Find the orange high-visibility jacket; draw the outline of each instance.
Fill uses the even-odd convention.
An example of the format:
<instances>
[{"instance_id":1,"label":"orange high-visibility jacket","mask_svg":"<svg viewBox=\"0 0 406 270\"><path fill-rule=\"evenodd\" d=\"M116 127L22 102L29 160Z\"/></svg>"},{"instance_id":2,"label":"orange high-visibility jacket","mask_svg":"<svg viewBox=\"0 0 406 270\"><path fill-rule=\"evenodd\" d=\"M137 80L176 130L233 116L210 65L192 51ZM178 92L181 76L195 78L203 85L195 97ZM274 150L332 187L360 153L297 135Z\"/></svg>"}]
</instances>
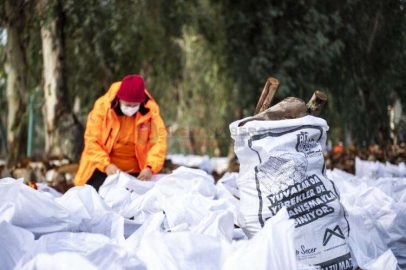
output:
<instances>
[{"instance_id":1,"label":"orange high-visibility jacket","mask_svg":"<svg viewBox=\"0 0 406 270\"><path fill-rule=\"evenodd\" d=\"M110 164L110 159L109 154L113 148L120 130L120 122L113 108L118 104L112 104L120 87L121 82L117 82L112 85L107 93L96 101L93 109L90 113L88 117L86 129L84 137L85 141L85 147L81 157L79 168L74 181L75 186L85 185L96 169L105 172L106 166ZM165 126L160 114L158 105L146 90L147 99L145 102L142 110L140 109L137 113L141 113L140 117L135 117L135 154L141 170L147 166L151 167L152 173L158 173L162 168L164 162L167 147L166 140L167 134Z\"/></svg>"}]
</instances>

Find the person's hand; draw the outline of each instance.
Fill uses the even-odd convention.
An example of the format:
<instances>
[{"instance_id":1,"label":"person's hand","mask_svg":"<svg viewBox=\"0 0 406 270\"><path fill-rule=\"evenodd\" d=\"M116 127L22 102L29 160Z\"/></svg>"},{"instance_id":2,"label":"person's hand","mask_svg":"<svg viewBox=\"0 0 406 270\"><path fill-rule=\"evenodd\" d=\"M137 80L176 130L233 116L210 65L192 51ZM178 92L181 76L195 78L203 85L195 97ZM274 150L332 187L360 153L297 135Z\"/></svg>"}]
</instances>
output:
<instances>
[{"instance_id":1,"label":"person's hand","mask_svg":"<svg viewBox=\"0 0 406 270\"><path fill-rule=\"evenodd\" d=\"M119 171L119 170L117 166L113 164L108 164L110 165L106 166L105 171L108 176L115 174Z\"/></svg>"},{"instance_id":2,"label":"person's hand","mask_svg":"<svg viewBox=\"0 0 406 270\"><path fill-rule=\"evenodd\" d=\"M151 168L147 167L146 168L142 170L137 178L138 180L145 181L150 181L152 177L152 173Z\"/></svg>"}]
</instances>

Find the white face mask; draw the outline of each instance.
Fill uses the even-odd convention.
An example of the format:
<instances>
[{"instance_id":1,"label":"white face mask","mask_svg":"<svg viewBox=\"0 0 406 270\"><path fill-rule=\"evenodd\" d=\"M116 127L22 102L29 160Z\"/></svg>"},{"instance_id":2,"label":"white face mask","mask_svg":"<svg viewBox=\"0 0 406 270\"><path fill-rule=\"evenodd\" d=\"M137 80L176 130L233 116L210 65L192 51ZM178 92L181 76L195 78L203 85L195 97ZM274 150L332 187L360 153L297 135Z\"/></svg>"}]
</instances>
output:
<instances>
[{"instance_id":1,"label":"white face mask","mask_svg":"<svg viewBox=\"0 0 406 270\"><path fill-rule=\"evenodd\" d=\"M139 109L140 105L138 105L134 107L124 106L126 105L120 104L121 111L126 115L130 117L134 115Z\"/></svg>"}]
</instances>

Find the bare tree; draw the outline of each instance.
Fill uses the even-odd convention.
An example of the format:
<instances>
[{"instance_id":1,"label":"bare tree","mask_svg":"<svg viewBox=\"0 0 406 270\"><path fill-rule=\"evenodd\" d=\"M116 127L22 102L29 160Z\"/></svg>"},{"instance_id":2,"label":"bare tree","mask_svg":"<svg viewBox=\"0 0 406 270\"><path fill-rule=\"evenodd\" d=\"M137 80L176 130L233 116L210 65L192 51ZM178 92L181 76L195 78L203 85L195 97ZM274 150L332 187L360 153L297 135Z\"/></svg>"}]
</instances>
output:
<instances>
[{"instance_id":1,"label":"bare tree","mask_svg":"<svg viewBox=\"0 0 406 270\"><path fill-rule=\"evenodd\" d=\"M43 72L45 103L43 109L44 119L45 125L46 151L48 155L57 156L65 156L74 160L78 159L83 147L83 128L72 111L68 100L67 91L65 47L64 24L64 14L61 1L57 0L38 0L37 5L38 10L41 20L41 31L43 62Z\"/></svg>"},{"instance_id":2,"label":"bare tree","mask_svg":"<svg viewBox=\"0 0 406 270\"><path fill-rule=\"evenodd\" d=\"M8 105L7 126L7 138L9 150L8 161L9 166L14 166L19 157L25 154L26 144L26 122L25 118L27 85L26 86L27 74L25 51L22 39L22 30L24 26L24 0L5 0L6 27L7 35L7 43L5 53L6 60L5 63L5 69L7 76L7 85L6 89Z\"/></svg>"}]
</instances>

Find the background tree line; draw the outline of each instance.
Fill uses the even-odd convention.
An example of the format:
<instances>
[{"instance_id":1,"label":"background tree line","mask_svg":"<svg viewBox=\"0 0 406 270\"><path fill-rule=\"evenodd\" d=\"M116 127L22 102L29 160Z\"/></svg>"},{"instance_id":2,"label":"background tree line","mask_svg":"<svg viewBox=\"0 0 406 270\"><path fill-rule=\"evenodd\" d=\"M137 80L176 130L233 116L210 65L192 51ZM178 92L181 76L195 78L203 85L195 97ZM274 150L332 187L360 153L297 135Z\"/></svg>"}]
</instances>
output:
<instances>
[{"instance_id":1,"label":"background tree line","mask_svg":"<svg viewBox=\"0 0 406 270\"><path fill-rule=\"evenodd\" d=\"M111 84L127 75L136 73L145 77L147 87L160 105L162 115L171 132L170 151L197 154L227 155L230 144L228 126L230 122L252 114L264 83L269 75L280 80L281 85L277 93L277 99L294 96L307 100L316 88L329 94L328 106L323 113L331 128L330 137L338 140L349 139L360 147L372 143L390 144L388 108L398 100L406 102L405 80L406 60L406 0L371 1L359 0L327 1L313 0L256 1L173 0L1 0L0 15L0 119L1 155L5 156L7 150L9 163L13 164L26 155L30 109L34 120L34 145L37 152L47 155L64 155L73 160L78 160L83 146L82 138L87 115L97 98L105 93Z\"/></svg>"}]
</instances>

